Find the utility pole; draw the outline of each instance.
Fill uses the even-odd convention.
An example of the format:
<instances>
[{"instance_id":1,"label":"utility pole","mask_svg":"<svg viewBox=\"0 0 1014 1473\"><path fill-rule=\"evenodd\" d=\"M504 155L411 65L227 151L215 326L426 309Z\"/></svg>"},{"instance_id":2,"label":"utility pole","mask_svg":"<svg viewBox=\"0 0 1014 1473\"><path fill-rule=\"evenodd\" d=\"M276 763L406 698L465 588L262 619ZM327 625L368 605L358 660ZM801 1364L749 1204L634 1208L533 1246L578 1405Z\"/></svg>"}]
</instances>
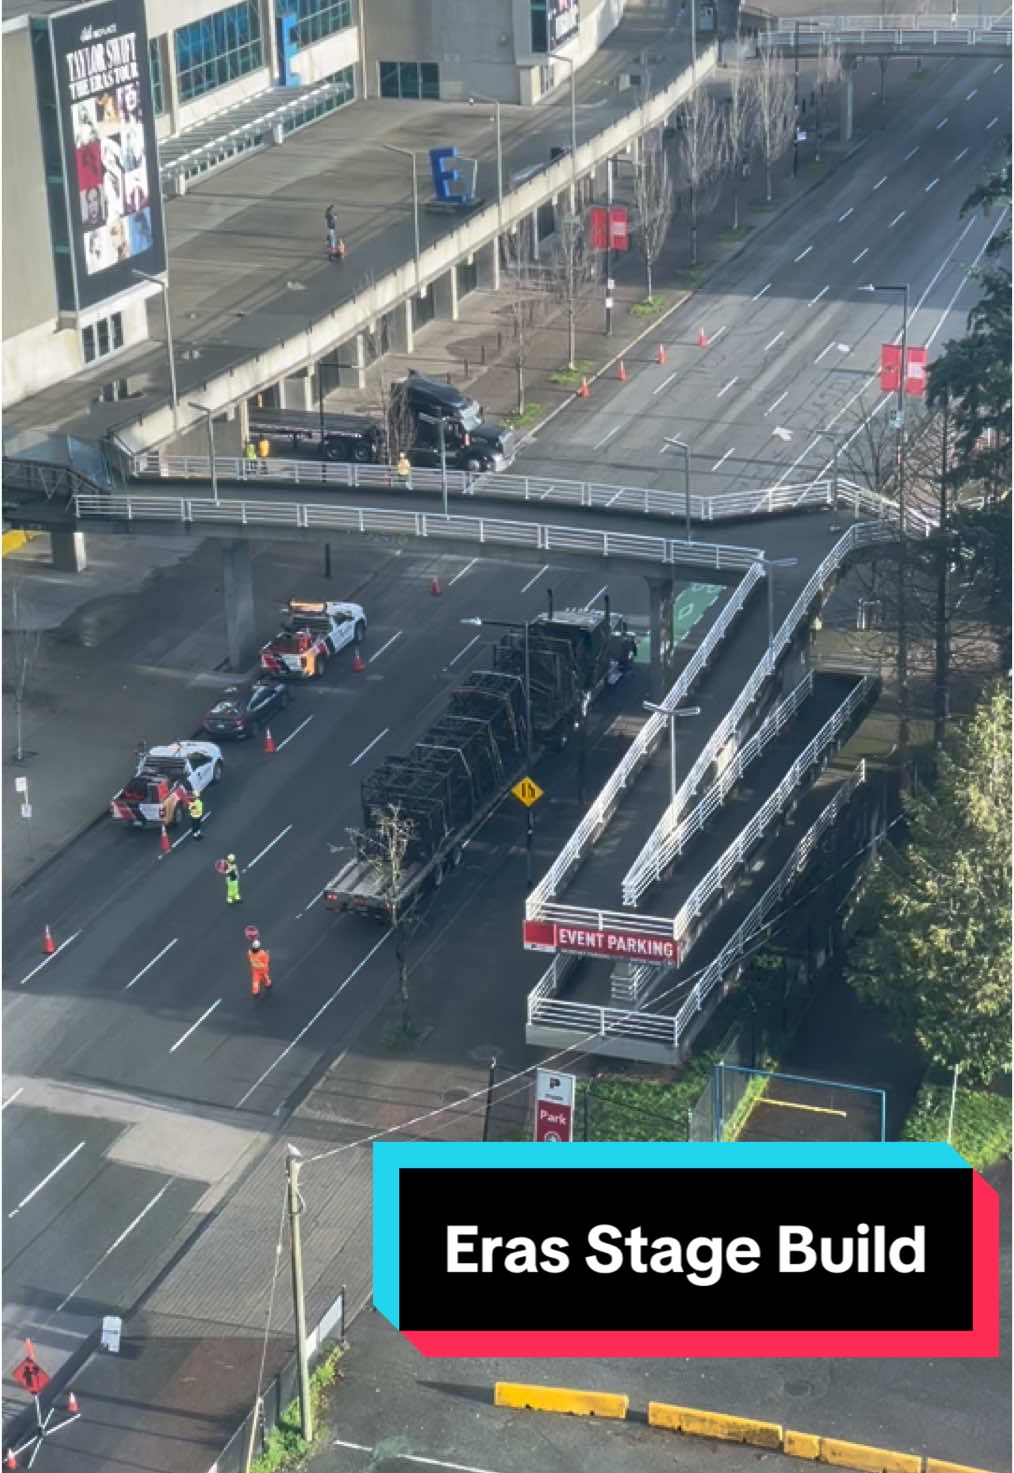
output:
<instances>
[{"instance_id":1,"label":"utility pole","mask_svg":"<svg viewBox=\"0 0 1014 1473\"><path fill-rule=\"evenodd\" d=\"M800 27L798 19L794 26L794 61L793 150L792 169L793 179L798 175L799 115L800 42Z\"/></svg>"},{"instance_id":2,"label":"utility pole","mask_svg":"<svg viewBox=\"0 0 1014 1473\"><path fill-rule=\"evenodd\" d=\"M949 580L952 545L950 532L947 478L949 470L949 394L943 401L941 458L939 492L939 512L940 544L937 575L935 633L935 694L934 745L939 748L943 743L949 718L949 659L950 655L949 620Z\"/></svg>"},{"instance_id":3,"label":"utility pole","mask_svg":"<svg viewBox=\"0 0 1014 1473\"><path fill-rule=\"evenodd\" d=\"M308 1444L313 1441L313 1426L310 1390L300 1227L302 1203L298 1188L298 1176L301 1162L299 1150L291 1144L287 1145L286 1168L288 1192L288 1210L290 1229L292 1283L297 1356L301 1435Z\"/></svg>"}]
</instances>

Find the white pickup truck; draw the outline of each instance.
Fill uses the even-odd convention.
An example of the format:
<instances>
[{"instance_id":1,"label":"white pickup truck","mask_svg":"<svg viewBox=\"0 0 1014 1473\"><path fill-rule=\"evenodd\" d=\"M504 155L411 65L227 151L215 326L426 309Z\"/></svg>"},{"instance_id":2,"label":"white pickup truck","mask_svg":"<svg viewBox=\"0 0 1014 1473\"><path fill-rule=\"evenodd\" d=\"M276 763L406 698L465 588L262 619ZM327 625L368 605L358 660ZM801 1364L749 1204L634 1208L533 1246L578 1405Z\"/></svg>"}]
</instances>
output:
<instances>
[{"instance_id":1,"label":"white pickup truck","mask_svg":"<svg viewBox=\"0 0 1014 1473\"><path fill-rule=\"evenodd\" d=\"M135 775L111 800L110 811L114 820L142 828L149 824L169 825L181 822L187 810L183 797L186 792L199 793L222 777L223 763L220 747L210 742L178 741L167 745L148 749L141 758Z\"/></svg>"},{"instance_id":2,"label":"white pickup truck","mask_svg":"<svg viewBox=\"0 0 1014 1473\"><path fill-rule=\"evenodd\" d=\"M318 678L323 675L330 657L351 643L360 644L365 636L367 624L365 609L357 603L290 599L283 611L283 624L278 633L261 648L259 659L260 667L276 677Z\"/></svg>"}]
</instances>

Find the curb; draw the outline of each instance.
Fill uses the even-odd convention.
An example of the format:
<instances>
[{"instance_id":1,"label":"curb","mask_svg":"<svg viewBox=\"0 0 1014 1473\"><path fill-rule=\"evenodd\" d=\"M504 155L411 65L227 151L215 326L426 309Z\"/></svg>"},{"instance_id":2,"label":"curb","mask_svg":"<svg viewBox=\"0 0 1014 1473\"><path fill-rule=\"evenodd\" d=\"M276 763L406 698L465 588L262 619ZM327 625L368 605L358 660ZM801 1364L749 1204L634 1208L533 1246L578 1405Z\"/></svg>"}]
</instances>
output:
<instances>
[{"instance_id":1,"label":"curb","mask_svg":"<svg viewBox=\"0 0 1014 1473\"><path fill-rule=\"evenodd\" d=\"M780 1451L786 1456L867 1473L988 1473L976 1467L785 1428L779 1424L732 1414L649 1401L646 1419L649 1426L689 1435ZM585 1391L554 1387L496 1382L493 1389L494 1405L526 1410L627 1419L630 1397L614 1393Z\"/></svg>"}]
</instances>

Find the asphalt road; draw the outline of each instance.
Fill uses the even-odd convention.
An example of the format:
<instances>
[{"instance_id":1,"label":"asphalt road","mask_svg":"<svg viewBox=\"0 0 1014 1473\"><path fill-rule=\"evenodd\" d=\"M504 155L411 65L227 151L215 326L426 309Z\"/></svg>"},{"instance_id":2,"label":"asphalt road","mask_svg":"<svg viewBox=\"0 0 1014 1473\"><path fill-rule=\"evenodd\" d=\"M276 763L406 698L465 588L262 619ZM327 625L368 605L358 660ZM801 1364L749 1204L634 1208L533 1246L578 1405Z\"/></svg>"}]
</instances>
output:
<instances>
[{"instance_id":1,"label":"asphalt road","mask_svg":"<svg viewBox=\"0 0 1014 1473\"><path fill-rule=\"evenodd\" d=\"M370 618L366 673L354 676L346 655L319 686L304 687L275 734L281 750L270 759L255 744L228 754L225 779L209 796L206 838L200 847L184 836L171 856L159 859L154 838L100 825L83 836L10 902L6 917L4 1172L6 1329L16 1336L21 1304L73 1337L82 1313L126 1307L160 1265L202 1196L201 1141L194 1139L192 1169L153 1170L139 1157L116 1161L109 1124L21 1103L28 1079L265 1122L283 1113L322 1061L344 1047L390 977L383 934L335 924L319 900L358 814L358 783L375 761L410 744L474 654L462 617L519 618L540 608L547 574L466 561L444 570L445 596L431 598L428 566L407 558L391 565L364 596ZM999 129L986 126L1005 104L989 68L967 68L894 138L870 146L843 194L841 181L815 191L806 215L744 257L686 313L671 320L670 365L645 368L606 402L575 403L524 458L531 471L591 468L622 481L628 468L679 483L657 460L662 433L686 433L701 463L711 455L734 484L740 457L772 458L777 474L798 475L814 431L843 413L860 380L828 361L856 357L865 383L879 342L897 330L897 303L856 297L861 279L911 280L917 310L911 341L935 341L956 331L970 298L960 293L962 275L986 241L988 222L956 218ZM827 548L826 518L749 524L750 539L773 553L798 548L800 582ZM256 922L273 955L277 994L256 1009L249 995L243 926ZM898 1431L955 1416L950 1391L941 1385L921 1405L892 1401ZM606 578L553 569L557 606L594 600ZM212 861L228 849L240 856L244 904L229 910ZM614 608L644 613L643 583L609 579ZM984 1419L976 1377L962 1378L966 1427ZM43 925L51 924L61 951L40 967ZM691 335L705 310L712 347L694 349ZM355 551L343 548L335 583L355 575ZM966 1448L936 1446L938 1454L977 1460ZM772 413L794 439L772 440ZM497 901L520 910L521 887ZM820 1371L831 1398L838 1375Z\"/></svg>"}]
</instances>

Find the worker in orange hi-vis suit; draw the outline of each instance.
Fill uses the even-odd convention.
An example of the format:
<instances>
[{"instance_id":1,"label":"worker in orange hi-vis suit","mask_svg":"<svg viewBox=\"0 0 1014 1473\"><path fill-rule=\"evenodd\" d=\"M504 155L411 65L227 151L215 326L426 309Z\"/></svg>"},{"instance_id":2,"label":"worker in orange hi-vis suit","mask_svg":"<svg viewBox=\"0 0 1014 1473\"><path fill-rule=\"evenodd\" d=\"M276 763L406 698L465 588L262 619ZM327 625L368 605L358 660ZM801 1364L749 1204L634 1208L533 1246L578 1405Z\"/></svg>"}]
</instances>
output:
<instances>
[{"instance_id":1,"label":"worker in orange hi-vis suit","mask_svg":"<svg viewBox=\"0 0 1014 1473\"><path fill-rule=\"evenodd\" d=\"M248 955L251 971L251 990L254 997L259 996L262 990L269 993L272 987L272 983L270 975L270 954L258 939L253 939L250 944Z\"/></svg>"}]
</instances>

